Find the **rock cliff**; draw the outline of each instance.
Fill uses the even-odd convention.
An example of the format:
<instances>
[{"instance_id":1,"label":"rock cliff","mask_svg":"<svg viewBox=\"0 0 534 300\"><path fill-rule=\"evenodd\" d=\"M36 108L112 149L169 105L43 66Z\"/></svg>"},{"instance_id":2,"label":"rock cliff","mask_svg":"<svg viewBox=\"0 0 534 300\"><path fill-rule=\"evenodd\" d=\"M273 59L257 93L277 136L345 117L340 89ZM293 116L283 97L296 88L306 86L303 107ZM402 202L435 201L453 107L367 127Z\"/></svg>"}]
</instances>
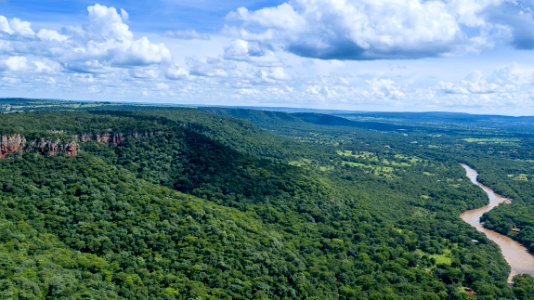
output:
<instances>
[{"instance_id":1,"label":"rock cliff","mask_svg":"<svg viewBox=\"0 0 534 300\"><path fill-rule=\"evenodd\" d=\"M4 135L0 136L0 159L5 157L7 155L14 153L18 153L24 150L24 149L26 145L26 141L25 137L19 134L13 134L9 135Z\"/></svg>"},{"instance_id":2,"label":"rock cliff","mask_svg":"<svg viewBox=\"0 0 534 300\"><path fill-rule=\"evenodd\" d=\"M152 132L135 132L127 134L119 132L106 132L104 133L88 133L73 135L68 141L43 137L29 141L21 134L10 134L0 135L0 159L4 158L8 155L16 153L32 152L36 152L47 157L51 157L61 153L67 156L72 157L77 156L80 148L80 143L85 143L93 141L100 144L105 144L114 147L119 145L129 138L136 138L152 137L158 133Z\"/></svg>"}]
</instances>

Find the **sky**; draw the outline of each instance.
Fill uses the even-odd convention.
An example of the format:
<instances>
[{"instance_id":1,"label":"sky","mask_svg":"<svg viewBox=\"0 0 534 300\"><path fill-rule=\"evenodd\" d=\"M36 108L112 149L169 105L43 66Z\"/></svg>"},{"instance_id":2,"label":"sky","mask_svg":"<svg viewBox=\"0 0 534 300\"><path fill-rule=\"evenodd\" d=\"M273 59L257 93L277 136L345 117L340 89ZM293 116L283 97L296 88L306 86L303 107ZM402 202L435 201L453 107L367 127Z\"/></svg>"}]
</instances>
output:
<instances>
[{"instance_id":1,"label":"sky","mask_svg":"<svg viewBox=\"0 0 534 300\"><path fill-rule=\"evenodd\" d=\"M453 111L516 115L534 115L534 0L242 0L136 0L117 1L53 0L0 0L0 97L16 97L216 105L282 107L383 111Z\"/></svg>"}]
</instances>

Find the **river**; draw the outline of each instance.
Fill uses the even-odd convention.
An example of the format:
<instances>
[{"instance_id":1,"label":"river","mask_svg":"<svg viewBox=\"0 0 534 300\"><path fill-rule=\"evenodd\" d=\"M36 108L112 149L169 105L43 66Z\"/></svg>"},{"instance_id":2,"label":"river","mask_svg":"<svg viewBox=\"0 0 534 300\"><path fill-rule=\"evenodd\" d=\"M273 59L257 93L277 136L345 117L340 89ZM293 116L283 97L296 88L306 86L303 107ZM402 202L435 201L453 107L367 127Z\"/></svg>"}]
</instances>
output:
<instances>
[{"instance_id":1,"label":"river","mask_svg":"<svg viewBox=\"0 0 534 300\"><path fill-rule=\"evenodd\" d=\"M482 215L490 211L497 206L503 203L511 203L511 200L497 194L490 188L477 181L478 172L467 165L462 164L462 167L466 170L466 174L472 183L482 188L489 198L489 203L485 206L475 209L466 211L461 214L461 218L466 222L474 227L480 232L486 235L487 238L494 242L500 247L502 255L511 267L511 273L509 274L508 281L512 282L513 276L520 274L529 274L534 276L534 256L530 254L524 246L510 238L494 231L484 228L482 223L479 221Z\"/></svg>"}]
</instances>

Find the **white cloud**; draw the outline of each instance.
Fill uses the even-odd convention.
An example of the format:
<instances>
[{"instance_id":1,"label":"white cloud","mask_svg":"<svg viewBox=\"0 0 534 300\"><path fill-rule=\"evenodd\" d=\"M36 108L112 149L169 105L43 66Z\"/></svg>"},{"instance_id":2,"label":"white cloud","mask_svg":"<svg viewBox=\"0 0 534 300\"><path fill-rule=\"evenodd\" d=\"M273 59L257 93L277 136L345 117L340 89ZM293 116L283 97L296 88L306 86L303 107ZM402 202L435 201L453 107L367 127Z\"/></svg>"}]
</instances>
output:
<instances>
[{"instance_id":1,"label":"white cloud","mask_svg":"<svg viewBox=\"0 0 534 300\"><path fill-rule=\"evenodd\" d=\"M2 63L5 68L10 71L24 71L28 69L29 67L28 63L28 59L26 57L18 56L11 56L4 60Z\"/></svg>"},{"instance_id":2,"label":"white cloud","mask_svg":"<svg viewBox=\"0 0 534 300\"><path fill-rule=\"evenodd\" d=\"M450 95L465 95L469 96L486 95L490 95L496 98L501 98L506 95L514 95L520 98L522 93L534 90L534 69L522 67L516 64L512 64L497 68L489 72L474 71L469 74L463 79L457 82L443 81L438 84L438 90Z\"/></svg>"},{"instance_id":3,"label":"white cloud","mask_svg":"<svg viewBox=\"0 0 534 300\"><path fill-rule=\"evenodd\" d=\"M510 34L509 40L515 48L529 50L534 49L534 3L531 1L504 1L503 5L489 9L486 13L487 19L493 23L504 27L508 29Z\"/></svg>"},{"instance_id":4,"label":"white cloud","mask_svg":"<svg viewBox=\"0 0 534 300\"><path fill-rule=\"evenodd\" d=\"M229 77L231 73L234 73L237 69L237 65L234 63L228 63L218 58L203 58L199 59L193 58L189 58L187 62L188 67L191 75L203 77L220 77L225 78Z\"/></svg>"},{"instance_id":5,"label":"white cloud","mask_svg":"<svg viewBox=\"0 0 534 300\"><path fill-rule=\"evenodd\" d=\"M124 23L127 19L127 15L123 9L120 15L114 7L108 7L98 4L96 4L87 8L89 19L89 29L90 37L95 40L131 41L133 38L133 34L129 29L128 25Z\"/></svg>"},{"instance_id":6,"label":"white cloud","mask_svg":"<svg viewBox=\"0 0 534 300\"><path fill-rule=\"evenodd\" d=\"M84 34L90 39L84 43L86 44L74 49L81 58L85 60L97 60L100 62L114 66L136 66L156 64L168 62L172 59L170 52L164 44L155 44L151 42L145 37L135 40L133 34L129 29L128 25L124 23L127 19L127 13L122 9L120 15L115 8L96 4L88 8L89 16L89 25Z\"/></svg>"},{"instance_id":7,"label":"white cloud","mask_svg":"<svg viewBox=\"0 0 534 300\"><path fill-rule=\"evenodd\" d=\"M261 42L260 45L269 45L305 57L328 59L357 60L390 59L408 59L465 53L484 50L500 43L510 43L517 48L526 49L534 49L534 5L529 2L505 0L309 0L291 0L280 5L252 11L242 7L228 15L228 20L237 22L240 28L230 29L235 33L239 33L243 39Z\"/></svg>"},{"instance_id":8,"label":"white cloud","mask_svg":"<svg viewBox=\"0 0 534 300\"><path fill-rule=\"evenodd\" d=\"M30 23L16 18L10 20L0 15L0 30L5 33L0 39L3 48L10 48L10 52L26 56L35 56L53 60L72 72L108 72L115 67L145 66L168 63L173 59L169 50L164 44L152 43L146 36L136 39L126 23L127 14L123 9L119 12L114 8L97 4L88 8L88 25L84 27L76 27L64 28L61 33L55 30L42 28L35 34ZM23 37L22 41L19 37Z\"/></svg>"},{"instance_id":9,"label":"white cloud","mask_svg":"<svg viewBox=\"0 0 534 300\"><path fill-rule=\"evenodd\" d=\"M165 75L167 79L175 80L186 79L189 77L189 71L186 69L182 67L176 65L172 65L166 70Z\"/></svg>"},{"instance_id":10,"label":"white cloud","mask_svg":"<svg viewBox=\"0 0 534 300\"><path fill-rule=\"evenodd\" d=\"M10 20L3 16L0 16L0 31L11 35L11 34L23 36L32 36L35 34L31 27L31 25L29 22L23 21L17 18L14 18Z\"/></svg>"},{"instance_id":11,"label":"white cloud","mask_svg":"<svg viewBox=\"0 0 534 300\"><path fill-rule=\"evenodd\" d=\"M225 59L234 60L248 60L255 57L260 57L266 55L267 51L263 48L257 43L240 39L236 39L229 47L225 47L224 56Z\"/></svg>"},{"instance_id":12,"label":"white cloud","mask_svg":"<svg viewBox=\"0 0 534 300\"><path fill-rule=\"evenodd\" d=\"M54 74L60 71L60 66L56 63L50 60L46 59L40 59L30 58L23 56L10 56L4 59L0 59L0 71L14 72L37 73L41 73Z\"/></svg>"},{"instance_id":13,"label":"white cloud","mask_svg":"<svg viewBox=\"0 0 534 300\"><path fill-rule=\"evenodd\" d=\"M483 14L488 8L495 7L501 5L505 0L479 0L475 1L471 0L451 0L448 4L452 12L453 12L459 23L463 24L470 27L482 27L488 24Z\"/></svg>"},{"instance_id":14,"label":"white cloud","mask_svg":"<svg viewBox=\"0 0 534 300\"><path fill-rule=\"evenodd\" d=\"M160 70L156 68L146 68L148 67L141 68L137 67L139 68L133 68L129 70L129 73L131 77L138 79L149 79L154 80L159 78L160 74Z\"/></svg>"},{"instance_id":15,"label":"white cloud","mask_svg":"<svg viewBox=\"0 0 534 300\"><path fill-rule=\"evenodd\" d=\"M490 57L482 60L475 54L494 46L529 40L530 25L521 29L532 17L531 10L524 9L523 17L511 21L519 13L509 0L383 0L291 0L283 5L252 11L241 8L228 16L229 24L219 32L210 36L191 30L156 33L148 33L148 37L138 36L129 28L127 11L96 4L87 8L88 18L73 26L42 28L25 21L0 16L0 91L23 96L39 91L41 97L81 98L131 100L147 99L174 102L221 104L261 105L390 110L396 108L414 110L464 108L475 112L481 106L493 107L516 106L534 107L534 61L524 52L508 49L492 52ZM395 61L378 59L421 58L426 56L448 56L443 58ZM501 8L509 18L496 14ZM506 64L514 60L521 61L520 65Z\"/></svg>"},{"instance_id":16,"label":"white cloud","mask_svg":"<svg viewBox=\"0 0 534 300\"><path fill-rule=\"evenodd\" d=\"M147 65L168 62L171 60L171 54L164 44L155 44L150 42L145 36L140 39L131 41L124 44L120 44L110 48L108 50L112 57L111 59L113 64L118 65Z\"/></svg>"},{"instance_id":17,"label":"white cloud","mask_svg":"<svg viewBox=\"0 0 534 300\"><path fill-rule=\"evenodd\" d=\"M284 68L280 67L273 67L271 68L262 68L259 73L259 77L263 80L267 82L273 82L289 80L291 79L291 76L287 74Z\"/></svg>"},{"instance_id":18,"label":"white cloud","mask_svg":"<svg viewBox=\"0 0 534 300\"><path fill-rule=\"evenodd\" d=\"M31 25L29 22L23 21L17 18L15 18L10 21L10 25L13 32L20 35L25 36L32 36L35 34L31 27Z\"/></svg>"},{"instance_id":19,"label":"white cloud","mask_svg":"<svg viewBox=\"0 0 534 300\"><path fill-rule=\"evenodd\" d=\"M290 31L303 31L307 25L309 25L305 15L296 11L295 7L308 4L313 7L315 1L306 1L308 2L300 1L295 3L284 3L275 7L265 8L252 12L244 7L240 7L236 12L230 13L228 17L231 19L236 19L241 20L247 23L257 24L267 28L272 28L280 30L286 29Z\"/></svg>"},{"instance_id":20,"label":"white cloud","mask_svg":"<svg viewBox=\"0 0 534 300\"><path fill-rule=\"evenodd\" d=\"M9 22L6 17L0 15L0 31L6 33L10 34L12 33L11 26L10 27Z\"/></svg>"},{"instance_id":21,"label":"white cloud","mask_svg":"<svg viewBox=\"0 0 534 300\"><path fill-rule=\"evenodd\" d=\"M369 86L369 90L374 97L381 99L385 99L389 100L394 99L401 99L405 97L405 93L400 89L394 81L390 79L380 78L375 78L366 82Z\"/></svg>"},{"instance_id":22,"label":"white cloud","mask_svg":"<svg viewBox=\"0 0 534 300\"><path fill-rule=\"evenodd\" d=\"M457 43L462 41L463 37L460 27L454 16L450 13L446 4L438 1L402 0L386 0L382 1L366 0L361 1L335 0L322 1L318 0L296 0L274 7L264 8L253 12L242 7L228 17L242 21L245 26L260 26L273 33L271 42L286 50L302 56L331 59L361 59L408 58L430 56L451 51Z\"/></svg>"},{"instance_id":23,"label":"white cloud","mask_svg":"<svg viewBox=\"0 0 534 300\"><path fill-rule=\"evenodd\" d=\"M39 73L56 74L60 72L61 71L61 67L58 63L48 59L43 59L41 60L37 60L33 61L33 72Z\"/></svg>"},{"instance_id":24,"label":"white cloud","mask_svg":"<svg viewBox=\"0 0 534 300\"><path fill-rule=\"evenodd\" d=\"M50 41L64 42L64 41L68 40L68 37L59 33L54 30L42 29L38 31L37 35L41 40Z\"/></svg>"}]
</instances>

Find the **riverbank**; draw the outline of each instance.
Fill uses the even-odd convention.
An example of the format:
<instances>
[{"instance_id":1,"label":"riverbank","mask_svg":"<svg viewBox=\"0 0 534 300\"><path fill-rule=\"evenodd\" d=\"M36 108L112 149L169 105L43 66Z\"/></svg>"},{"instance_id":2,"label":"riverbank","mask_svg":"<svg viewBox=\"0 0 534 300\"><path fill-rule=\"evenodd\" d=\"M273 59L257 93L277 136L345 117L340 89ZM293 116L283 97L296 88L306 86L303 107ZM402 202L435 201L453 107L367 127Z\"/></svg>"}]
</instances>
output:
<instances>
[{"instance_id":1,"label":"riverbank","mask_svg":"<svg viewBox=\"0 0 534 300\"><path fill-rule=\"evenodd\" d=\"M479 208L463 212L460 217L467 223L474 227L478 231L484 234L489 239L497 244L501 250L503 256L510 266L511 271L507 281L512 282L514 276L520 274L529 274L534 276L534 256L529 253L526 247L512 239L495 231L485 228L480 220L483 215L501 204L511 203L511 200L495 193L492 189L482 184L477 179L479 173L468 165L462 164L462 166L466 171L466 175L472 183L480 187L488 195L489 201L487 205Z\"/></svg>"}]
</instances>

